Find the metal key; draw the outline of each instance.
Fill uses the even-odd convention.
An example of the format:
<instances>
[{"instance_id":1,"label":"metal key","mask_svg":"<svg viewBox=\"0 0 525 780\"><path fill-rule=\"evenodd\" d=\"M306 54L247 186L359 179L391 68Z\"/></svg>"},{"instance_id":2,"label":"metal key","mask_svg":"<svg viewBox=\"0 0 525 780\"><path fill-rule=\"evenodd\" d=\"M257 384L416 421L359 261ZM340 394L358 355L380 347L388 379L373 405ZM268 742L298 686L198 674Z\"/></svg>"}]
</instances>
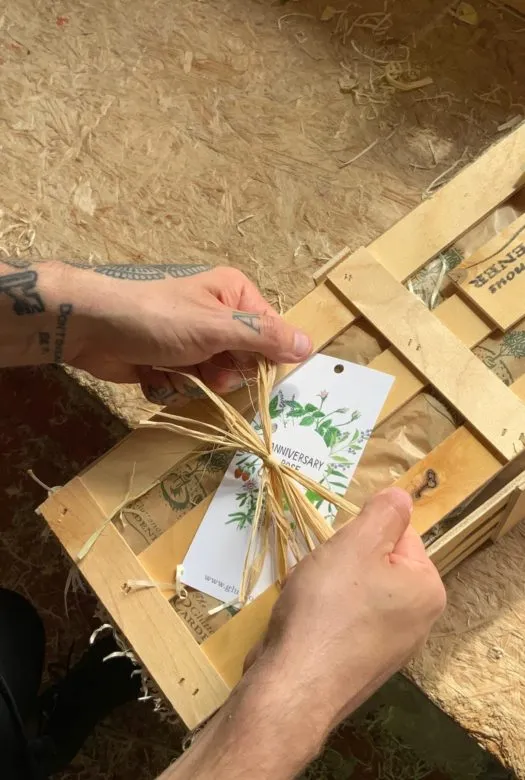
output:
<instances>
[{"instance_id":1,"label":"metal key","mask_svg":"<svg viewBox=\"0 0 525 780\"><path fill-rule=\"evenodd\" d=\"M425 478L424 481L419 488L412 493L412 497L415 499L419 499L422 495L425 490L430 489L435 489L438 485L438 477L436 473L433 469L428 469L425 474Z\"/></svg>"}]
</instances>

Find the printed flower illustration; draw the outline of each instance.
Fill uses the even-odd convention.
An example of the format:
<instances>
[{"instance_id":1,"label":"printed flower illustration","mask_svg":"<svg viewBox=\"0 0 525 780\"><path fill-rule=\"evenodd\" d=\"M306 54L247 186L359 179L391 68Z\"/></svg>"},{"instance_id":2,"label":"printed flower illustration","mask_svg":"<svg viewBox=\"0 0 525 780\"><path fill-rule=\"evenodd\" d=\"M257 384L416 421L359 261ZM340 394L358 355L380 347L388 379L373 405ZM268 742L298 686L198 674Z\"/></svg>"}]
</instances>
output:
<instances>
[{"instance_id":1,"label":"printed flower illustration","mask_svg":"<svg viewBox=\"0 0 525 780\"><path fill-rule=\"evenodd\" d=\"M351 468L355 466L355 459L364 448L372 431L355 427L356 421L362 416L360 411L342 407L325 411L324 404L330 394L325 390L321 390L316 396L321 399L319 404L309 403L301 404L294 395L290 398L285 398L282 391L278 391L270 401L269 408L273 433L277 427L277 418L284 428L288 425L310 428L323 440L328 451L326 467L320 481L335 493L342 495L346 492ZM236 479L241 479L243 483L236 493L237 511L230 513L226 522L234 524L241 530L252 524L259 486L256 478L261 466L260 460L254 456L242 455L236 459L234 475ZM323 514L328 522L333 522L337 509L331 504L326 505L325 499L313 490L307 490L306 497L319 509L323 508ZM262 431L259 425L255 423L254 428L260 436Z\"/></svg>"}]
</instances>

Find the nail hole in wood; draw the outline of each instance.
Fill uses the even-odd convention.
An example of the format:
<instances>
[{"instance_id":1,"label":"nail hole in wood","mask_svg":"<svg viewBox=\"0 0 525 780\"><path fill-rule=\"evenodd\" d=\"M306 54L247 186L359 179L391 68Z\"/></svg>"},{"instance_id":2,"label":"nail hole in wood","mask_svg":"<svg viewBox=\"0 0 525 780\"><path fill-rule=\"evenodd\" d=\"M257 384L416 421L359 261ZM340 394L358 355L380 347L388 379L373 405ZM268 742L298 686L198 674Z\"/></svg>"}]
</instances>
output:
<instances>
[{"instance_id":1,"label":"nail hole in wood","mask_svg":"<svg viewBox=\"0 0 525 780\"><path fill-rule=\"evenodd\" d=\"M199 691L199 689L197 688L193 691L192 695L195 696Z\"/></svg>"},{"instance_id":2,"label":"nail hole in wood","mask_svg":"<svg viewBox=\"0 0 525 780\"><path fill-rule=\"evenodd\" d=\"M179 684L179 685L184 683L185 679L183 676L181 679L180 677Z\"/></svg>"}]
</instances>

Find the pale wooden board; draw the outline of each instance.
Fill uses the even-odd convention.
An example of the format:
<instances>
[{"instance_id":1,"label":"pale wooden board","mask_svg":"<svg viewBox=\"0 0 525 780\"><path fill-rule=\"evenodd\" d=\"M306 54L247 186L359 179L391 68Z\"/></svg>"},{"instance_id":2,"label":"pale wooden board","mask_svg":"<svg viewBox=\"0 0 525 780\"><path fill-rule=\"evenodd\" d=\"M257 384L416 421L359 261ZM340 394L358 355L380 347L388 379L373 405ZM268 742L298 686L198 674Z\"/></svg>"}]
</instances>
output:
<instances>
[{"instance_id":1,"label":"pale wooden board","mask_svg":"<svg viewBox=\"0 0 525 780\"><path fill-rule=\"evenodd\" d=\"M508 198L523 182L523 150L525 146L525 123L515 130L465 168L443 187L369 245L369 251L386 265L397 280L404 280L487 215L493 209ZM331 260L316 272L317 281L327 276L334 266ZM340 258L352 250L345 248L335 257ZM517 3L525 0L511 0Z\"/></svg>"},{"instance_id":2,"label":"pale wooden board","mask_svg":"<svg viewBox=\"0 0 525 780\"><path fill-rule=\"evenodd\" d=\"M507 331L522 318L525 295L525 214L523 214L480 249L467 258L457 267L448 274L462 293L477 306L503 331Z\"/></svg>"},{"instance_id":3,"label":"pale wooden board","mask_svg":"<svg viewBox=\"0 0 525 780\"><path fill-rule=\"evenodd\" d=\"M505 460L510 460L523 450L525 439L525 406L482 362L427 309L425 305L394 278L364 247L341 263L327 278L328 284L338 291L350 305L356 307L391 343L465 418Z\"/></svg>"},{"instance_id":4,"label":"pale wooden board","mask_svg":"<svg viewBox=\"0 0 525 780\"><path fill-rule=\"evenodd\" d=\"M176 566L182 562L201 522L216 492L214 491L202 501L171 526L142 552L138 555L138 559L152 580L165 583L175 582ZM169 599L173 596L173 592L163 590Z\"/></svg>"},{"instance_id":5,"label":"pale wooden board","mask_svg":"<svg viewBox=\"0 0 525 780\"><path fill-rule=\"evenodd\" d=\"M506 512L501 522L495 529L491 538L496 541L506 534L525 518L525 489L523 485L516 489L506 509Z\"/></svg>"},{"instance_id":6,"label":"pale wooden board","mask_svg":"<svg viewBox=\"0 0 525 780\"><path fill-rule=\"evenodd\" d=\"M229 694L230 688L203 655L197 643L184 623L176 614L158 589L145 589L126 595L121 586L129 579L148 579L147 573L113 524L109 524L96 543L96 551L86 556L79 567L103 605L131 644L135 652L188 727L193 728L222 704ZM49 498L42 507L42 511L51 528L74 561L86 539L104 523L104 516L78 478Z\"/></svg>"},{"instance_id":7,"label":"pale wooden board","mask_svg":"<svg viewBox=\"0 0 525 780\"><path fill-rule=\"evenodd\" d=\"M420 498L414 499L414 509L412 517L412 524L420 534L424 533L449 513L465 499L479 489L500 470L501 465L496 457L465 427L460 427L452 434L398 479L394 484L412 494L424 482L426 471L431 468L436 474L439 482L437 488L423 492Z\"/></svg>"},{"instance_id":8,"label":"pale wooden board","mask_svg":"<svg viewBox=\"0 0 525 780\"><path fill-rule=\"evenodd\" d=\"M471 547L480 539L487 539L491 537L495 528L501 521L506 512L506 507L496 512L492 515L472 523L472 527L465 529L464 533L460 536L456 536L452 535L446 547L445 547L435 554L429 553L431 559L440 571L444 570L463 550ZM445 534L445 539L449 534Z\"/></svg>"}]
</instances>

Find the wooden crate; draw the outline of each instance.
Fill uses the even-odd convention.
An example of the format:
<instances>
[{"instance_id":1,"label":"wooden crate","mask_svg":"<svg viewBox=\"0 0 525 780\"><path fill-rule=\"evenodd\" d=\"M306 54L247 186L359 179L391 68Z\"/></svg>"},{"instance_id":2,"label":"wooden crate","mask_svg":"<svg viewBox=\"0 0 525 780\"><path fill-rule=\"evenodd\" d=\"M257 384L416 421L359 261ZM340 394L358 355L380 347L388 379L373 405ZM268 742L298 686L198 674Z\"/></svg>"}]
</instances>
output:
<instances>
[{"instance_id":1,"label":"wooden crate","mask_svg":"<svg viewBox=\"0 0 525 780\"><path fill-rule=\"evenodd\" d=\"M310 332L317 351L363 316L383 334L392 346L371 362L371 367L395 375L396 381L378 422L382 422L428 386L434 386L462 416L465 423L395 483L414 493L426 480L430 469L437 475L437 487L423 491L415 501L413 524L423 534L475 493L482 491L469 513L428 549L441 571L446 573L481 545L509 531L525 512L521 454L525 437L525 376L508 388L469 351L494 331L494 326L464 298L454 294L430 313L401 283L507 199L523 184L522 172L525 126L519 127L364 250L342 252L318 275L316 288L287 313L286 320ZM154 588L125 595L121 586L130 578L171 582L212 497L208 497L176 523L138 555L134 555L114 523L109 524L79 568L167 699L190 728L196 727L222 704L240 677L246 652L263 636L278 590L274 585L199 645L170 603L171 593ZM127 500L131 463L136 463L133 481L134 496L149 487L195 450L195 441L158 430L138 429L87 470L47 499L41 512L73 560L87 540ZM238 409L248 410L250 401L245 390L229 398ZM186 415L207 417L205 401L191 402ZM284 377L293 366L283 366L279 376ZM498 489L489 485L498 474Z\"/></svg>"}]
</instances>

